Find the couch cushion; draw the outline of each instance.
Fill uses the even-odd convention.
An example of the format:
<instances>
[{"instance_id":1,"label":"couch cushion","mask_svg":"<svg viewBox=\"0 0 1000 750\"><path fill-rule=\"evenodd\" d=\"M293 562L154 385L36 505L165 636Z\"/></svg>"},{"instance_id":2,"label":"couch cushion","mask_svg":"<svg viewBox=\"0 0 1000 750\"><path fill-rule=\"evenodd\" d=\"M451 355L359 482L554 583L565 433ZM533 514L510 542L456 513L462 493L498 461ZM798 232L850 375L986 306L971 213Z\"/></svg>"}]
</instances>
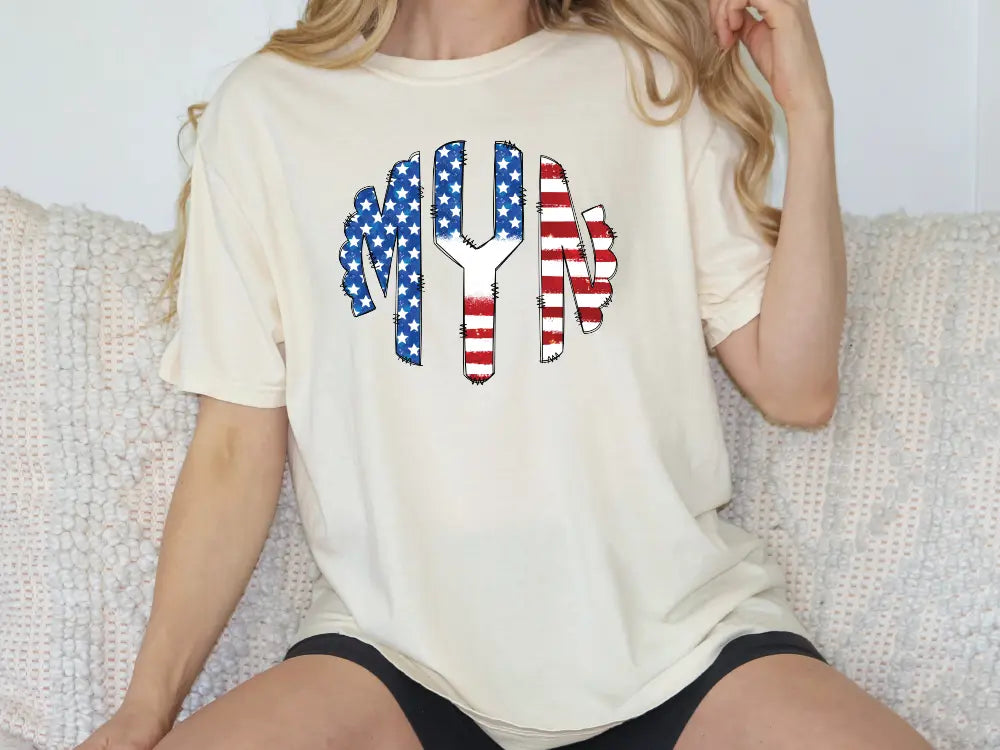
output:
<instances>
[{"instance_id":1,"label":"couch cushion","mask_svg":"<svg viewBox=\"0 0 1000 750\"><path fill-rule=\"evenodd\" d=\"M766 537L769 549L786 570L794 607L817 638L820 649L842 671L900 713L938 748L997 748L1000 735L1000 457L1000 215L907 217L901 214L870 219L847 217L849 297L841 357L841 396L831 425L819 431L781 429L768 424L741 399L718 367L715 371L733 464L736 497L722 515Z\"/></svg>"},{"instance_id":2,"label":"couch cushion","mask_svg":"<svg viewBox=\"0 0 1000 750\"><path fill-rule=\"evenodd\" d=\"M34 750L34 746L29 742L19 737L0 731L0 750Z\"/></svg>"},{"instance_id":3,"label":"couch cushion","mask_svg":"<svg viewBox=\"0 0 1000 750\"><path fill-rule=\"evenodd\" d=\"M52 523L45 400L49 379L45 360L46 322L46 236L48 221L44 208L10 191L0 189L0 725L24 736L47 721L51 697L40 687L50 685L52 636L49 628L52 620L50 528Z\"/></svg>"}]
</instances>

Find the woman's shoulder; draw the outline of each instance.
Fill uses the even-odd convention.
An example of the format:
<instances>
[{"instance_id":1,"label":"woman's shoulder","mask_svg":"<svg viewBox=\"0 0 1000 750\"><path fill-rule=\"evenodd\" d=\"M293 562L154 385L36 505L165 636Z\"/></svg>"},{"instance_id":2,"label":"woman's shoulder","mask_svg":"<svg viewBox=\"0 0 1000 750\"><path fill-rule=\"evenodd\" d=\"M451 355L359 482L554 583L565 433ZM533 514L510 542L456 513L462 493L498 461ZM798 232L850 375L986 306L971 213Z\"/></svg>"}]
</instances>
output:
<instances>
[{"instance_id":1,"label":"woman's shoulder","mask_svg":"<svg viewBox=\"0 0 1000 750\"><path fill-rule=\"evenodd\" d=\"M209 100L209 104L218 110L249 109L267 104L275 93L294 78L300 75L302 65L293 63L274 51L262 49L239 60L224 76Z\"/></svg>"},{"instance_id":2,"label":"woman's shoulder","mask_svg":"<svg viewBox=\"0 0 1000 750\"><path fill-rule=\"evenodd\" d=\"M269 81L274 77L275 65L269 52L256 52L239 60L224 74L213 93L208 98L203 118L205 122L216 119L235 119L241 111L245 110L260 100L260 95L269 88Z\"/></svg>"},{"instance_id":3,"label":"woman's shoulder","mask_svg":"<svg viewBox=\"0 0 1000 750\"><path fill-rule=\"evenodd\" d=\"M569 73L582 80L593 78L602 72L607 74L618 75L627 72L629 66L642 65L636 49L632 44L602 30L587 29L582 27L578 29L560 29L553 31L558 42L550 48L549 59L555 61ZM657 60L655 65L660 68L663 61Z\"/></svg>"},{"instance_id":4,"label":"woman's shoulder","mask_svg":"<svg viewBox=\"0 0 1000 750\"><path fill-rule=\"evenodd\" d=\"M244 142L256 133L266 135L270 127L304 99L325 96L316 87L326 86L332 77L350 72L326 69L293 61L274 51L263 49L246 56L235 63L221 79L215 90L207 99L205 109L199 121L199 133L204 132L204 141L216 138Z\"/></svg>"},{"instance_id":5,"label":"woman's shoulder","mask_svg":"<svg viewBox=\"0 0 1000 750\"><path fill-rule=\"evenodd\" d=\"M628 87L629 105L638 116L660 123L669 120L681 133L680 141L688 163L696 163L708 147L724 148L727 152L740 147L739 139L729 124L721 120L708 106L698 85L693 82L688 84L679 76L677 64L659 50L642 44L637 40L625 41L607 33L571 32L581 37L567 45L567 54L572 54L581 74L585 75L598 67L624 77L622 84ZM676 86L679 96L676 101L664 103Z\"/></svg>"},{"instance_id":6,"label":"woman's shoulder","mask_svg":"<svg viewBox=\"0 0 1000 750\"><path fill-rule=\"evenodd\" d=\"M357 75L357 66L339 68L324 66L318 62L312 63L295 60L272 49L263 48L239 60L223 78L211 100L221 106L238 107L268 106L283 92L290 94L300 93L305 89L315 89L347 76Z\"/></svg>"}]
</instances>

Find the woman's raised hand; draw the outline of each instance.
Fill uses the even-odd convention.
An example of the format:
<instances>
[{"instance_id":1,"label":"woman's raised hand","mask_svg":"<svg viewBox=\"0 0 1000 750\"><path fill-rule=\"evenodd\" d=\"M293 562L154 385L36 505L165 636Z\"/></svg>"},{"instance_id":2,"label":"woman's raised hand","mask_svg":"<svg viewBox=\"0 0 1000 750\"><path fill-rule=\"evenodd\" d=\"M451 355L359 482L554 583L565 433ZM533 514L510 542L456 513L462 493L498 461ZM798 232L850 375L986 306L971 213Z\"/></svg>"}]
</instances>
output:
<instances>
[{"instance_id":1,"label":"woman's raised hand","mask_svg":"<svg viewBox=\"0 0 1000 750\"><path fill-rule=\"evenodd\" d=\"M807 0L709 0L711 24L721 46L726 50L742 39L755 63L770 85L777 101L783 108L789 120L799 116L832 116L833 104L823 59ZM750 13L750 8L756 9L763 20L758 20Z\"/></svg>"}]
</instances>

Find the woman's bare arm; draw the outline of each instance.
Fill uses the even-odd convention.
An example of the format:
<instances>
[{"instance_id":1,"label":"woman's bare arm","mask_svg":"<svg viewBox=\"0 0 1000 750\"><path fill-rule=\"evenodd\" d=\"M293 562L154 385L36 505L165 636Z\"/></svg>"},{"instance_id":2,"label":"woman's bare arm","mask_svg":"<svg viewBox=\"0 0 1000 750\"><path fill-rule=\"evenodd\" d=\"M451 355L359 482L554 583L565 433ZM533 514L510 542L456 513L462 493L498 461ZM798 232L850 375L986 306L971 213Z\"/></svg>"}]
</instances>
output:
<instances>
[{"instance_id":1,"label":"woman's bare arm","mask_svg":"<svg viewBox=\"0 0 1000 750\"><path fill-rule=\"evenodd\" d=\"M721 46L727 49L742 39L786 115L789 134L789 160L783 218L763 294L760 315L718 345L717 355L742 390L773 420L787 424L814 426L825 424L833 414L839 391L838 359L846 307L847 273L844 236L837 190L834 151L833 99L807 0L710 0L710 15ZM752 5L763 17L758 21L748 10Z\"/></svg>"},{"instance_id":2,"label":"woman's bare arm","mask_svg":"<svg viewBox=\"0 0 1000 750\"><path fill-rule=\"evenodd\" d=\"M287 415L285 407L259 408L231 403L202 395L195 431L180 472L166 518L155 583L151 614L124 704L156 715L168 729L173 724L182 702L242 596L259 557L276 510L287 448Z\"/></svg>"},{"instance_id":3,"label":"woman's bare arm","mask_svg":"<svg viewBox=\"0 0 1000 750\"><path fill-rule=\"evenodd\" d=\"M760 316L722 341L717 348L719 358L733 378L766 415L778 423L814 427L826 424L833 414L839 390L838 366L839 348L846 311L846 266L844 237L836 188L832 116L817 115L815 119L789 120L789 164L781 229L764 290Z\"/></svg>"}]
</instances>

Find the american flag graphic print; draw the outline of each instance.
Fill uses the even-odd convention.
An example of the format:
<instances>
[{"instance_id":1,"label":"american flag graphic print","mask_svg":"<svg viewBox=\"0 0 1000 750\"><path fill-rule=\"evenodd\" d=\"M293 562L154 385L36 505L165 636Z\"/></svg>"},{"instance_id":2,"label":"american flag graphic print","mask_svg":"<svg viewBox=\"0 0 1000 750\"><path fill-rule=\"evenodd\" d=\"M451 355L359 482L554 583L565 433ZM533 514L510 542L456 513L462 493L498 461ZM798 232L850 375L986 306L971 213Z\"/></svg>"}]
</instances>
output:
<instances>
[{"instance_id":1,"label":"american flag graphic print","mask_svg":"<svg viewBox=\"0 0 1000 750\"><path fill-rule=\"evenodd\" d=\"M445 143L434 151L430 219L434 243L448 258L463 269L462 308L463 374L471 383L483 384L495 374L496 354L495 337L498 291L497 270L523 242L525 196L522 151L511 141L494 141L493 236L478 244L463 232L466 141L456 140ZM339 259L344 272L341 284L356 318L367 314L376 307L365 273L366 258L382 292L387 297L392 265L396 263L396 302L393 316L395 354L406 363L420 365L423 357L422 186L420 152L415 152L407 159L396 162L388 174L386 191L380 203L373 185L359 189L354 198L354 210L344 219L345 242L340 246ZM539 157L539 322L541 363L552 362L563 353L567 302L575 306L575 316L585 334L597 331L612 297L611 279L617 270L617 258L612 249L616 234L606 221L602 203L581 212L593 249L593 274L570 193L569 182L562 164L545 155ZM565 276L571 281L568 297L565 288Z\"/></svg>"},{"instance_id":2,"label":"american flag graphic print","mask_svg":"<svg viewBox=\"0 0 1000 750\"><path fill-rule=\"evenodd\" d=\"M347 217L344 228L346 239L340 250L340 262L345 271L342 283L343 290L351 299L352 313L356 318L376 308L365 277L363 247L367 246L369 260L378 280L383 296L387 296L389 276L395 253L398 247L395 325L395 351L401 359L417 366L421 361L422 280L421 259L421 200L422 194L419 153L415 153L408 159L397 162L390 172L383 202L379 202L373 186L362 188L355 197L355 211Z\"/></svg>"},{"instance_id":3,"label":"american flag graphic print","mask_svg":"<svg viewBox=\"0 0 1000 750\"><path fill-rule=\"evenodd\" d=\"M497 141L494 145L494 235L484 243L476 244L462 232L465 149L465 141L454 141L445 144L435 152L434 197L433 212L435 243L450 259L463 268L463 342L464 374L473 383L483 383L495 373L495 337L497 269L523 241L523 215L524 203L522 153L513 143Z\"/></svg>"},{"instance_id":4,"label":"american flag graphic print","mask_svg":"<svg viewBox=\"0 0 1000 750\"><path fill-rule=\"evenodd\" d=\"M582 214L594 247L595 270L592 277L579 231L565 171L555 160L542 155L540 162L539 230L540 234L540 293L541 362L552 362L563 353L565 309L566 305L564 266L570 277L571 293L576 305L576 316L584 333L596 331L603 321L603 307L610 304L612 292L610 280L617 270L617 259L611 248L615 237L613 230L605 221L605 213L602 204L586 210Z\"/></svg>"}]
</instances>

